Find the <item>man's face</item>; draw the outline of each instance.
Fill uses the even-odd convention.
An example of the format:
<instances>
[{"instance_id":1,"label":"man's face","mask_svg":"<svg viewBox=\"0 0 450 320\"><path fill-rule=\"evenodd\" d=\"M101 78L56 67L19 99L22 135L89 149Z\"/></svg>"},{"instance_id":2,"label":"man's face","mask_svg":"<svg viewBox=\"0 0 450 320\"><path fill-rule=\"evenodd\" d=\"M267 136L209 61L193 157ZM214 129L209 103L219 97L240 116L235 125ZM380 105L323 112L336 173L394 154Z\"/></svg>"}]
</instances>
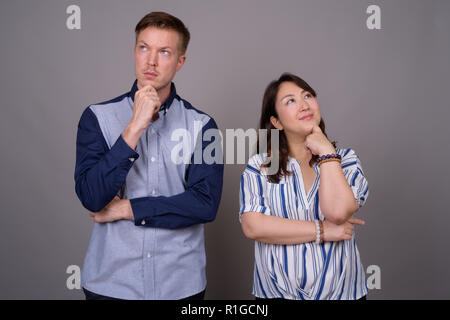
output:
<instances>
[{"instance_id":1,"label":"man's face","mask_svg":"<svg viewBox=\"0 0 450 320\"><path fill-rule=\"evenodd\" d=\"M173 30L161 29L154 27L150 27L141 31L138 36L134 51L136 77L138 81L138 90L147 85L152 85L158 91L169 88L172 80L177 72L181 68L185 61L186 57L180 53L180 44L181 40L179 34Z\"/></svg>"}]
</instances>

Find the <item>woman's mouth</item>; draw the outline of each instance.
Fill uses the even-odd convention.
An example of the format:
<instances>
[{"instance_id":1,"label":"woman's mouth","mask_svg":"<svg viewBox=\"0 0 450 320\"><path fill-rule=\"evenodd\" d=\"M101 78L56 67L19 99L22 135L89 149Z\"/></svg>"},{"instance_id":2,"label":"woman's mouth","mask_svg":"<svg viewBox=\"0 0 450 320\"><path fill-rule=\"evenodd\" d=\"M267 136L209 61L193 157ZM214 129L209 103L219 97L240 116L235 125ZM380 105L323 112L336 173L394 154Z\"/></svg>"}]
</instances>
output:
<instances>
[{"instance_id":1,"label":"woman's mouth","mask_svg":"<svg viewBox=\"0 0 450 320\"><path fill-rule=\"evenodd\" d=\"M302 120L308 120L312 119L313 116L311 115L307 115L299 119Z\"/></svg>"}]
</instances>

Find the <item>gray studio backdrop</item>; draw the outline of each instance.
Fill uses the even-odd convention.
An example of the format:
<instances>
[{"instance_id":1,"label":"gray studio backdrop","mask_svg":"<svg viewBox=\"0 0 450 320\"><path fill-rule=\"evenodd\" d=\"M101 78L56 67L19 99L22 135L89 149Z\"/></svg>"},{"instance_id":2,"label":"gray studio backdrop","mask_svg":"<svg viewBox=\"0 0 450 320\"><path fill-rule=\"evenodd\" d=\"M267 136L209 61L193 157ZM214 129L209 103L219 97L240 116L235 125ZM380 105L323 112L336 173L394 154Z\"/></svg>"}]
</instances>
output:
<instances>
[{"instance_id":1,"label":"gray studio backdrop","mask_svg":"<svg viewBox=\"0 0 450 320\"><path fill-rule=\"evenodd\" d=\"M379 267L381 279L380 288L370 290L369 299L446 299L450 297L449 212L448 208L449 172L447 163L450 156L449 59L450 1L377 0L277 1L209 1L193 0L131 1L107 0L85 1L10 1L0 3L1 83L1 150L0 299L84 299L81 290L67 288L68 266L82 266L93 223L75 195L73 178L77 124L82 111L90 104L111 99L129 90L135 78L133 60L134 28L139 19L150 11L166 11L181 18L191 31L192 37L185 65L174 79L180 95L215 118L221 130L257 127L263 91L268 83L286 70L300 75L316 89L329 136L342 147L353 147L360 156L370 187L369 200L356 216L366 220L366 226L357 228L357 240L364 267ZM253 243L243 236L238 219L240 174L244 168L243 164L226 165L223 195L217 219L206 226L207 274L208 280L206 299L252 299ZM66 8L77 4L81 10L81 29L68 29ZM381 29L369 29L367 7L377 4L381 10Z\"/></svg>"}]
</instances>

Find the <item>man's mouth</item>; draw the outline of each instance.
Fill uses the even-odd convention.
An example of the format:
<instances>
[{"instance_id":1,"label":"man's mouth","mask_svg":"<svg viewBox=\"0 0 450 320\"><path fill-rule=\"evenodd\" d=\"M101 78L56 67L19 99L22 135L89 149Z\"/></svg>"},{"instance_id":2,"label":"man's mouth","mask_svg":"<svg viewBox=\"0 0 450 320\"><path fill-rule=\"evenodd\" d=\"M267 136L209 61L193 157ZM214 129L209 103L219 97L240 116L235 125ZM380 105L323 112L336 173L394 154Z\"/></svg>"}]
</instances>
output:
<instances>
[{"instance_id":1,"label":"man's mouth","mask_svg":"<svg viewBox=\"0 0 450 320\"><path fill-rule=\"evenodd\" d=\"M153 72L149 71L151 72L145 72L144 74L146 78L152 79L157 77L158 75L157 73Z\"/></svg>"}]
</instances>

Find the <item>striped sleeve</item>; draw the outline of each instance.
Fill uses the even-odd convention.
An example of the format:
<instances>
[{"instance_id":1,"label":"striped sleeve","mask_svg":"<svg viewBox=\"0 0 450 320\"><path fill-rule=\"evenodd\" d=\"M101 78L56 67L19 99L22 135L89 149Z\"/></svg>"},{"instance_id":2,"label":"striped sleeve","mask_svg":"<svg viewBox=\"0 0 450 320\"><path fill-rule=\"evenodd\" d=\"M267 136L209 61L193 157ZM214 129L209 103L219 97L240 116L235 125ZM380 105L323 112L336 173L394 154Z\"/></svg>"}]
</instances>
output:
<instances>
[{"instance_id":1,"label":"striped sleeve","mask_svg":"<svg viewBox=\"0 0 450 320\"><path fill-rule=\"evenodd\" d=\"M241 221L242 214L246 212L259 212L270 216L270 209L267 204L266 187L266 177L262 175L259 171L262 160L261 155L255 155L250 158L247 166L241 176L240 185L240 201L239 220Z\"/></svg>"},{"instance_id":2,"label":"striped sleeve","mask_svg":"<svg viewBox=\"0 0 450 320\"><path fill-rule=\"evenodd\" d=\"M343 149L340 153L342 157L342 168L345 176L352 190L356 200L358 201L359 207L362 207L365 203L369 194L368 182L362 168L360 159L359 158L353 149Z\"/></svg>"}]
</instances>

